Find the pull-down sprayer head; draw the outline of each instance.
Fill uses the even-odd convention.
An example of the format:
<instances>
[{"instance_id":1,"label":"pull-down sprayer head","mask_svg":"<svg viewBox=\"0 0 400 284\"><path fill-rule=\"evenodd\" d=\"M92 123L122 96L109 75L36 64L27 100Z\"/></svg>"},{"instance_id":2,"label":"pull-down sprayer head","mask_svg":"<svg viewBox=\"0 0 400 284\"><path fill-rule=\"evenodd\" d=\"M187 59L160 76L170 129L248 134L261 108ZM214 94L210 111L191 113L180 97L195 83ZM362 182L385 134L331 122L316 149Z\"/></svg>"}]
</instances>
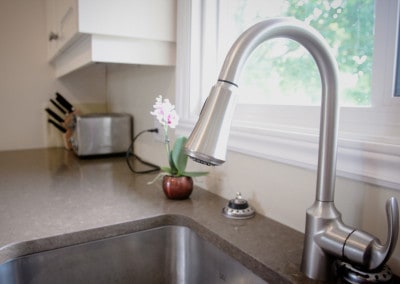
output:
<instances>
[{"instance_id":1,"label":"pull-down sprayer head","mask_svg":"<svg viewBox=\"0 0 400 284\"><path fill-rule=\"evenodd\" d=\"M237 87L233 84L219 81L217 84L212 87L210 94L206 101L200 114L200 118L185 147L186 153L193 159L198 162L209 165L220 165L225 162L226 153L230 127L236 102L235 90Z\"/></svg>"}]
</instances>

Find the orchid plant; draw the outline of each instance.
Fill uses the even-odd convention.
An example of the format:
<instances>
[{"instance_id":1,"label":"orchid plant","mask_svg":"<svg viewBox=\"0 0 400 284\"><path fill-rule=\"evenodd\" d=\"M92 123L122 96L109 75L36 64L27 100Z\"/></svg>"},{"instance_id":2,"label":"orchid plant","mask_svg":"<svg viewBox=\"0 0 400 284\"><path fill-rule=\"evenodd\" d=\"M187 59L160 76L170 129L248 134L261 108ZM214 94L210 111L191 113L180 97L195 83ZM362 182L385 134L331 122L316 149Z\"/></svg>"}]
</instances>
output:
<instances>
[{"instance_id":1,"label":"orchid plant","mask_svg":"<svg viewBox=\"0 0 400 284\"><path fill-rule=\"evenodd\" d=\"M186 176L193 177L202 176L208 174L208 172L187 172L186 169L188 157L184 151L184 146L188 138L182 136L182 137L177 138L172 149L171 150L169 137L168 132L169 128L174 128L178 125L179 117L175 109L175 106L170 103L169 99L164 99L161 95L156 98L156 102L153 106L154 110L149 113L154 116L155 116L159 123L162 125L164 133L164 141L166 149L169 167L161 167L162 172L161 175L182 176Z\"/></svg>"}]
</instances>

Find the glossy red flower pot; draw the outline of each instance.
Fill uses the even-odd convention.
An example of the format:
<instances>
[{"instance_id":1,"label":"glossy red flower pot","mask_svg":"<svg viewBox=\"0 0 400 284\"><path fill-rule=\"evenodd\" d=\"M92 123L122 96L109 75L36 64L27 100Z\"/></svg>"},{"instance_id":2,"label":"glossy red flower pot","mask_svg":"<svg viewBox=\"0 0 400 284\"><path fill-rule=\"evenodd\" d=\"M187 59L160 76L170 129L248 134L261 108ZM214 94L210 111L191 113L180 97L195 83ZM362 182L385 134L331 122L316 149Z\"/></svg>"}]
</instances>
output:
<instances>
[{"instance_id":1,"label":"glossy red flower pot","mask_svg":"<svg viewBox=\"0 0 400 284\"><path fill-rule=\"evenodd\" d=\"M165 194L167 198L177 200L181 200L189 198L192 192L193 188L193 181L191 177L183 176L178 177L174 176L168 176L168 175L163 177L162 187Z\"/></svg>"}]
</instances>

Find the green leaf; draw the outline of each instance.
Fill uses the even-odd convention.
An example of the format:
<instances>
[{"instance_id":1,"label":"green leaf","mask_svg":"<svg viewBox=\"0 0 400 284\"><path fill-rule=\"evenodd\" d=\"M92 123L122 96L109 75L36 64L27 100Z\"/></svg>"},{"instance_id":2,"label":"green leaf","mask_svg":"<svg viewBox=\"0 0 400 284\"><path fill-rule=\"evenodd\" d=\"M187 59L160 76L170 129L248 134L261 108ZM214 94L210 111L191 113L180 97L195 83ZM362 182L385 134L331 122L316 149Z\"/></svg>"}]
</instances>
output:
<instances>
[{"instance_id":1,"label":"green leaf","mask_svg":"<svg viewBox=\"0 0 400 284\"><path fill-rule=\"evenodd\" d=\"M184 146L188 138L184 137L179 137L175 142L172 153L172 159L173 163L177 170L177 174L180 175L185 175L183 174L185 171L186 167L188 158L185 152L184 151Z\"/></svg>"},{"instance_id":2,"label":"green leaf","mask_svg":"<svg viewBox=\"0 0 400 284\"><path fill-rule=\"evenodd\" d=\"M187 165L188 157L184 151L184 146L187 140L187 137L179 137L175 142L172 150L169 154L169 163L170 167L161 167L161 171L168 173L169 175L180 176L185 176L194 177L203 176L208 174L208 172L186 172L185 170Z\"/></svg>"},{"instance_id":3,"label":"green leaf","mask_svg":"<svg viewBox=\"0 0 400 284\"><path fill-rule=\"evenodd\" d=\"M169 167L162 166L161 168L160 166L161 171L165 172L171 175L172 175L172 169Z\"/></svg>"},{"instance_id":4,"label":"green leaf","mask_svg":"<svg viewBox=\"0 0 400 284\"><path fill-rule=\"evenodd\" d=\"M184 176L195 177L204 176L208 174L208 172L183 172L182 175Z\"/></svg>"},{"instance_id":5,"label":"green leaf","mask_svg":"<svg viewBox=\"0 0 400 284\"><path fill-rule=\"evenodd\" d=\"M169 155L169 161L170 169L169 173L172 175L175 175L179 173L179 171L175 163L174 164L173 155L173 151L171 151Z\"/></svg>"}]
</instances>

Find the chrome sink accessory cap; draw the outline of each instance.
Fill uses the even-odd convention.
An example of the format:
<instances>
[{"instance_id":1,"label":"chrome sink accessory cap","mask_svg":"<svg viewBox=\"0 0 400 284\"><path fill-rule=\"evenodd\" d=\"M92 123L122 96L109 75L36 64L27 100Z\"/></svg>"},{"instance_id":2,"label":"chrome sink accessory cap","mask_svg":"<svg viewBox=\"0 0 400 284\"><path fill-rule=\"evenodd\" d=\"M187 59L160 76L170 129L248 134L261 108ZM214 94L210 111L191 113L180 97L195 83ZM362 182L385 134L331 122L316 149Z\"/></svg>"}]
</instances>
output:
<instances>
[{"instance_id":1,"label":"chrome sink accessory cap","mask_svg":"<svg viewBox=\"0 0 400 284\"><path fill-rule=\"evenodd\" d=\"M223 209L223 213L225 217L235 219L248 219L254 217L255 213L254 209L250 207L247 201L248 200L243 199L240 192L238 192L235 198L230 200L227 205Z\"/></svg>"}]
</instances>

